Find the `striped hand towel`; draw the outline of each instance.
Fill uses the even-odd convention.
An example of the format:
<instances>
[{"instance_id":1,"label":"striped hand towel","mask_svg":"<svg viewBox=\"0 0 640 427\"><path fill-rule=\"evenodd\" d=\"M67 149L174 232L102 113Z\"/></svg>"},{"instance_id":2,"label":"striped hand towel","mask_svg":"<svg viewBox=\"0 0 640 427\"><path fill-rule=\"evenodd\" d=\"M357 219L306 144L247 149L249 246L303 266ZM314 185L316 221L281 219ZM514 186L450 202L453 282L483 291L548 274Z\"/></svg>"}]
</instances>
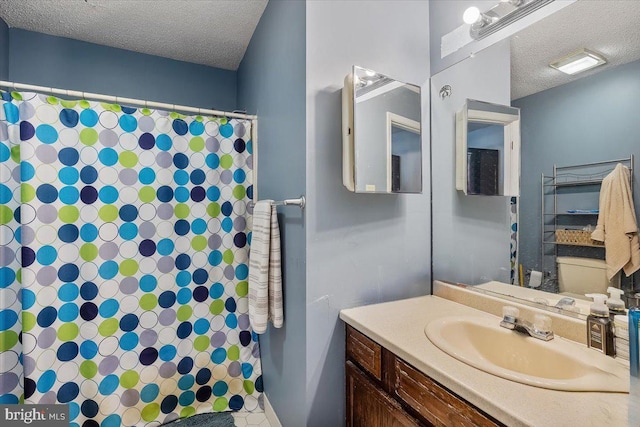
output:
<instances>
[{"instance_id":1,"label":"striped hand towel","mask_svg":"<svg viewBox=\"0 0 640 427\"><path fill-rule=\"evenodd\" d=\"M253 215L253 227L249 260L249 315L252 328L258 334L264 333L267 328L267 322L271 320L275 328L280 328L283 324L283 306L281 268L280 235L277 219L276 207L272 205L272 200L265 200L255 203Z\"/></svg>"}]
</instances>

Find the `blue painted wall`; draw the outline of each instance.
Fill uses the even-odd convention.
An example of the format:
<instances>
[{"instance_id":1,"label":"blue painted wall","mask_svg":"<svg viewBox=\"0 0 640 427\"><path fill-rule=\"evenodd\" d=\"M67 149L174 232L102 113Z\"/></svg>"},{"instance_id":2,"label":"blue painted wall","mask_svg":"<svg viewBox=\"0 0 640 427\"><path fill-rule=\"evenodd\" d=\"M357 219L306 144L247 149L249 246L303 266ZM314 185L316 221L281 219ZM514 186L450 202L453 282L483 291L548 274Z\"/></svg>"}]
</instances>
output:
<instances>
[{"instance_id":1,"label":"blue painted wall","mask_svg":"<svg viewBox=\"0 0 640 427\"><path fill-rule=\"evenodd\" d=\"M6 23L0 18L0 79L5 80L9 79L9 29Z\"/></svg>"},{"instance_id":2,"label":"blue painted wall","mask_svg":"<svg viewBox=\"0 0 640 427\"><path fill-rule=\"evenodd\" d=\"M258 193L260 199L276 199L293 198L305 193L306 172L305 121L306 116L305 101L305 30L305 1L275 1L268 3L238 71L238 107L259 115L258 140ZM298 207L281 207L279 213L282 241L284 300L284 328L278 329L270 328L260 339L265 391L284 427L304 426L306 422L305 345L306 254L305 217Z\"/></svg>"},{"instance_id":3,"label":"blue painted wall","mask_svg":"<svg viewBox=\"0 0 640 427\"><path fill-rule=\"evenodd\" d=\"M149 55L126 50L18 29L12 27L9 31L9 80L22 83L69 89L205 108L211 108L228 111L236 109L236 72ZM2 52L3 29L0 24L0 56Z\"/></svg>"},{"instance_id":4,"label":"blue painted wall","mask_svg":"<svg viewBox=\"0 0 640 427\"><path fill-rule=\"evenodd\" d=\"M430 249L431 245L429 144L429 3L424 1L351 1L315 0L307 2L307 45L306 188L309 206L306 210L307 252L306 339L307 364L306 368L308 413L306 425L310 427L339 427L345 424L345 325L339 318L340 309L428 294L430 289ZM341 91L345 76L354 64L377 71L398 80L422 86L423 194L357 194L348 191L342 184L342 120Z\"/></svg>"},{"instance_id":5,"label":"blue painted wall","mask_svg":"<svg viewBox=\"0 0 640 427\"><path fill-rule=\"evenodd\" d=\"M640 121L636 115L640 107L640 61L635 61L573 82L516 100L512 104L521 108L522 138L522 193L520 209L520 261L528 268L540 268L540 214L541 204L540 187L541 173L552 174L554 163L559 166L623 158L633 154L640 161ZM572 206L564 206L560 209L597 209L599 187L581 187L579 196L571 199ZM640 181L636 170L634 178L634 196L636 213L640 212ZM597 218L593 217L591 221L594 225Z\"/></svg>"},{"instance_id":6,"label":"blue painted wall","mask_svg":"<svg viewBox=\"0 0 640 427\"><path fill-rule=\"evenodd\" d=\"M473 285L493 280L509 282L510 274L509 197L465 195L455 188L456 177L455 116L464 106L467 99L480 99L484 101L505 105L510 104L510 46L508 39L485 49L472 58L462 61L431 77L431 129L432 147L431 151L433 184L431 205L432 211L433 279L457 282ZM441 88L447 84L453 88L451 96L443 100L438 94Z\"/></svg>"}]
</instances>

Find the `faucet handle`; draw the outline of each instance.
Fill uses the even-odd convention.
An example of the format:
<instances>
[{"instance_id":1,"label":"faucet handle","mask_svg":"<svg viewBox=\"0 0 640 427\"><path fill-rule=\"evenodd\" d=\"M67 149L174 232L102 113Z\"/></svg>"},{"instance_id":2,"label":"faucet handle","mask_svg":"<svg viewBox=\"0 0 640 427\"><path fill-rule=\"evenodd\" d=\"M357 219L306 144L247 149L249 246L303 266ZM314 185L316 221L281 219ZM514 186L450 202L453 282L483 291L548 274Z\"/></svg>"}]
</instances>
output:
<instances>
[{"instance_id":1,"label":"faucet handle","mask_svg":"<svg viewBox=\"0 0 640 427\"><path fill-rule=\"evenodd\" d=\"M518 308L511 306L503 306L502 312L503 318L504 319L513 322L517 321L516 320L519 316L520 312Z\"/></svg>"},{"instance_id":2,"label":"faucet handle","mask_svg":"<svg viewBox=\"0 0 640 427\"><path fill-rule=\"evenodd\" d=\"M552 320L549 316L541 314L535 314L534 317L533 325L536 330L542 332L551 332Z\"/></svg>"}]
</instances>

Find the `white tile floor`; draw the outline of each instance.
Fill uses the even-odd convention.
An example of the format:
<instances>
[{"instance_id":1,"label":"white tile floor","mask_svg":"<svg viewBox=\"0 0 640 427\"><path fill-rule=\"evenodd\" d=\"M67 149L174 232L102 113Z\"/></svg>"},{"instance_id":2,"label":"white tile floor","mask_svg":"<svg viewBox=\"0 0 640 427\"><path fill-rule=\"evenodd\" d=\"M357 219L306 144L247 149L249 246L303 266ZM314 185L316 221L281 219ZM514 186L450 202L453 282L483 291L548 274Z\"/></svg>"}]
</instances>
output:
<instances>
[{"instance_id":1,"label":"white tile floor","mask_svg":"<svg viewBox=\"0 0 640 427\"><path fill-rule=\"evenodd\" d=\"M271 427L271 426L263 412L259 413L255 412L254 413L248 412L237 412L233 414L234 420L236 427Z\"/></svg>"}]
</instances>

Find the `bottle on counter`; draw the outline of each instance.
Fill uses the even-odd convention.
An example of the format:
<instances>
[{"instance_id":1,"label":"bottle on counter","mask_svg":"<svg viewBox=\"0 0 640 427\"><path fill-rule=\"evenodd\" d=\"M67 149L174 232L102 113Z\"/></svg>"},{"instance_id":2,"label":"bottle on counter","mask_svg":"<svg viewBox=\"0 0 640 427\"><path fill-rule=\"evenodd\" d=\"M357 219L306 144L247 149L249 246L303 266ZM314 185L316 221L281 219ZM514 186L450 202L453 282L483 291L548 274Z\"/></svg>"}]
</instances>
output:
<instances>
[{"instance_id":1,"label":"bottle on counter","mask_svg":"<svg viewBox=\"0 0 640 427\"><path fill-rule=\"evenodd\" d=\"M630 371L631 376L636 377L640 377L640 368L639 335L638 337L640 320L640 307L630 307L628 315L629 341L629 349Z\"/></svg>"},{"instance_id":2,"label":"bottle on counter","mask_svg":"<svg viewBox=\"0 0 640 427\"><path fill-rule=\"evenodd\" d=\"M609 356L614 357L615 353L614 328L613 323L609 316L609 310L605 302L607 299L607 295L601 294L586 294L587 297L593 298L594 302L590 308L590 313L587 319L587 341L588 347L598 350Z\"/></svg>"},{"instance_id":3,"label":"bottle on counter","mask_svg":"<svg viewBox=\"0 0 640 427\"><path fill-rule=\"evenodd\" d=\"M614 320L614 316L619 315L626 316L625 302L620 298L624 293L624 291L620 289L613 287L608 287L607 292L609 293L609 297L606 302L606 304L609 310L609 315L612 321Z\"/></svg>"}]
</instances>

